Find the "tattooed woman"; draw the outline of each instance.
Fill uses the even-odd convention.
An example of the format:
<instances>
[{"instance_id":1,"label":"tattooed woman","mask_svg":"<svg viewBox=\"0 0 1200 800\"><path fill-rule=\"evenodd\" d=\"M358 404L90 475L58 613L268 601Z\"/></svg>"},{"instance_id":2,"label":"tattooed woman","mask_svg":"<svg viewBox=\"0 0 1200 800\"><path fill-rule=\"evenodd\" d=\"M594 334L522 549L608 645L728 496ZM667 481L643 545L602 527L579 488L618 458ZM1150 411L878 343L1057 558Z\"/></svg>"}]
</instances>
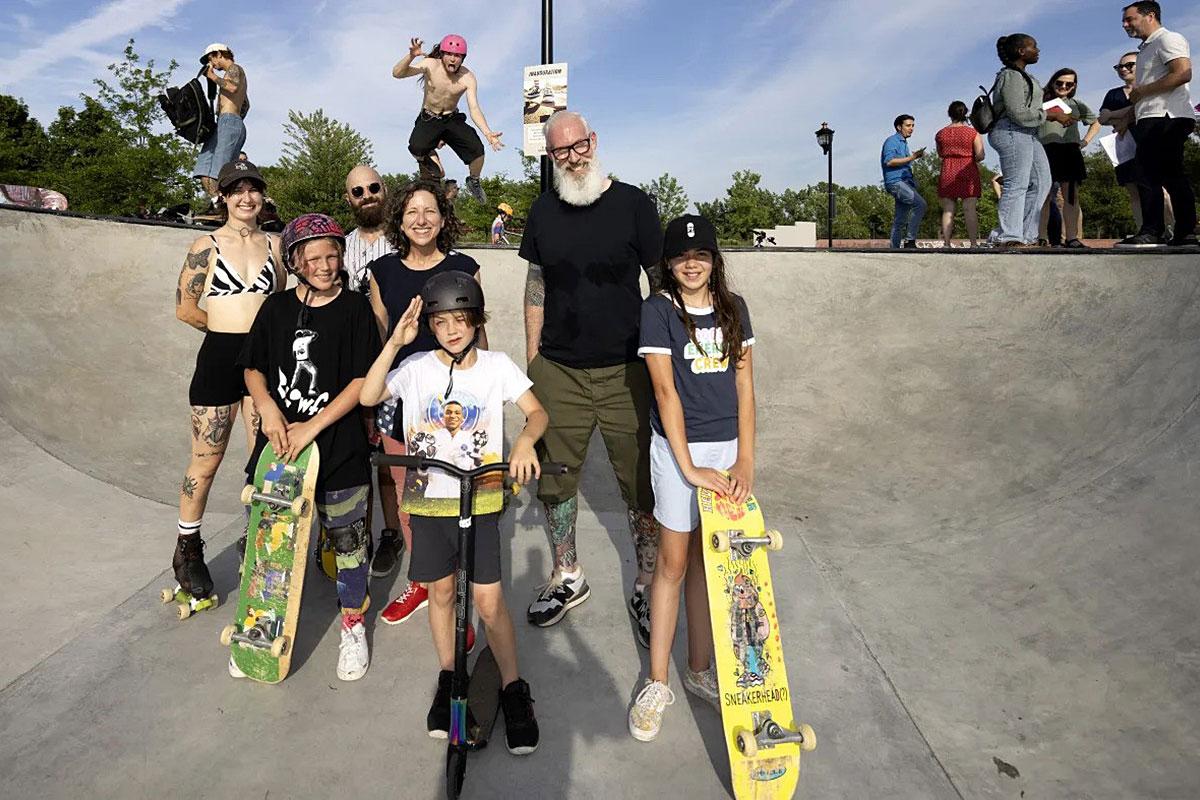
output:
<instances>
[{"instance_id":1,"label":"tattooed woman","mask_svg":"<svg viewBox=\"0 0 1200 800\"><path fill-rule=\"evenodd\" d=\"M203 557L202 520L213 479L226 451L234 422L241 405L248 444L252 448L260 421L244 385L243 372L235 363L254 318L268 295L283 288L286 282L277 238L260 231L257 222L266 186L259 170L249 161L233 161L222 166L217 180L226 220L218 230L194 240L181 270L176 295L176 318L204 333L188 395L191 408L191 458L181 485L177 544L173 560L174 573L181 588L199 600L211 594L213 584ZM205 309L198 305L203 297Z\"/></svg>"}]
</instances>

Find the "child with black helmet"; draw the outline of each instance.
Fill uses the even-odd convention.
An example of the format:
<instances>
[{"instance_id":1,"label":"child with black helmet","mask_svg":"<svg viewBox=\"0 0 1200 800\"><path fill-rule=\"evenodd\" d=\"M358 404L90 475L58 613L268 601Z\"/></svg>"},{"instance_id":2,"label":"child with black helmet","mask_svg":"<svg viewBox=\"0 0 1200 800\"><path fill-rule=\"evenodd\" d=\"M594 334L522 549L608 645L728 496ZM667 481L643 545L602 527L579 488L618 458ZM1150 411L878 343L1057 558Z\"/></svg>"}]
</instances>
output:
<instances>
[{"instance_id":1,"label":"child with black helmet","mask_svg":"<svg viewBox=\"0 0 1200 800\"><path fill-rule=\"evenodd\" d=\"M320 452L317 492L317 511L336 552L338 593L342 619L337 676L346 681L361 679L370 664L363 617L368 604L368 492L370 485L370 447L358 409L362 381L380 348L379 334L368 300L361 293L345 290L348 277L343 269L344 233L334 220L322 214L304 214L289 223L281 236L285 266L300 279L295 289L270 296L258 312L237 362L244 368L245 383L261 415L261 428L246 468L251 476L262 449L269 440L275 452L290 460L315 440ZM231 660L230 674L242 677Z\"/></svg>"},{"instance_id":2,"label":"child with black helmet","mask_svg":"<svg viewBox=\"0 0 1200 800\"><path fill-rule=\"evenodd\" d=\"M392 399L402 400L404 437L410 454L420 454L470 468L503 460L503 404L515 403L528 418L509 455L510 476L521 483L541 474L534 446L546 429L548 416L531 390L532 383L506 354L476 348L480 328L486 320L483 291L471 275L452 270L432 276L401 317L366 376L359 399L367 407ZM433 738L446 738L449 730L454 628L454 571L458 558L459 480L431 469L423 474L411 469L406 474L402 510L411 514L413 543L410 560L410 580L428 583L430 628L441 666L435 696L427 717L427 729ZM537 748L539 735L528 684L519 677L513 625L502 593L498 519L502 506L502 480L479 478L474 504L474 552L467 556L475 606L484 625L501 674L501 704L505 712L507 748L514 754L528 754ZM415 339L420 325L427 325L438 342L438 350L414 354L391 371L395 353Z\"/></svg>"}]
</instances>

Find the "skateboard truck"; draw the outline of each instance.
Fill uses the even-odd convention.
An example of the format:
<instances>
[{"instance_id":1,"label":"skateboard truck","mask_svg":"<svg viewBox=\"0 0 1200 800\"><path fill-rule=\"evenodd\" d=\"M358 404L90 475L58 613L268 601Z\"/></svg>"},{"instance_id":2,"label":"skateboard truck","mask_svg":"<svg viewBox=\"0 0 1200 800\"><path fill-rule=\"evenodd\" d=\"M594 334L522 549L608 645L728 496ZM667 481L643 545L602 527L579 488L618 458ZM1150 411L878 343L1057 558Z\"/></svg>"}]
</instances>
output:
<instances>
[{"instance_id":1,"label":"skateboard truck","mask_svg":"<svg viewBox=\"0 0 1200 800\"><path fill-rule=\"evenodd\" d=\"M781 744L792 743L799 745L802 751L813 751L816 746L816 737L812 727L801 723L795 731L786 729L772 718L770 711L753 712L753 731L740 727L735 733L737 749L748 758L754 757L761 748L769 749Z\"/></svg>"},{"instance_id":2,"label":"skateboard truck","mask_svg":"<svg viewBox=\"0 0 1200 800\"><path fill-rule=\"evenodd\" d=\"M221 645L228 646L235 642L257 648L269 650L273 657L279 658L290 648L290 640L288 636L279 636L273 633L267 626L260 622L243 632L237 630L236 625L227 625L220 634Z\"/></svg>"},{"instance_id":3,"label":"skateboard truck","mask_svg":"<svg viewBox=\"0 0 1200 800\"><path fill-rule=\"evenodd\" d=\"M241 496L242 505L248 505L253 501L263 502L273 507L289 509L295 516L304 516L307 511L308 503L307 499L302 496L291 499L270 494L256 492L253 485L246 485L243 490Z\"/></svg>"},{"instance_id":4,"label":"skateboard truck","mask_svg":"<svg viewBox=\"0 0 1200 800\"><path fill-rule=\"evenodd\" d=\"M736 530L719 530L713 532L711 536L711 547L717 552L732 552L736 558L747 558L751 556L755 547L762 546L771 551L781 550L783 545L783 538L781 533L776 530L766 531L763 536L747 536Z\"/></svg>"}]
</instances>

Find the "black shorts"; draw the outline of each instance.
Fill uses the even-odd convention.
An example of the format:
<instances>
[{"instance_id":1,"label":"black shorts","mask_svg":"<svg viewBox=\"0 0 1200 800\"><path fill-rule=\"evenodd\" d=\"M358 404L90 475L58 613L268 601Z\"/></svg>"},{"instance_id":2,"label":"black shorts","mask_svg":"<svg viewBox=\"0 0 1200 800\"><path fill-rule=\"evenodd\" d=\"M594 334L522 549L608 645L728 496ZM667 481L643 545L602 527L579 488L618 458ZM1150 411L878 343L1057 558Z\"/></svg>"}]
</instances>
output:
<instances>
[{"instance_id":1,"label":"black shorts","mask_svg":"<svg viewBox=\"0 0 1200 800\"><path fill-rule=\"evenodd\" d=\"M1056 182L1081 184L1086 177L1086 170L1082 152L1078 143L1046 143L1044 147L1050 167L1052 180Z\"/></svg>"},{"instance_id":2,"label":"black shorts","mask_svg":"<svg viewBox=\"0 0 1200 800\"><path fill-rule=\"evenodd\" d=\"M476 159L484 155L484 146L477 132L467 123L465 114L461 112L453 112L445 115L435 116L422 111L416 119L409 143L409 151L418 158L427 156L435 151L439 142L444 141L456 154L464 164L469 164Z\"/></svg>"},{"instance_id":3,"label":"black shorts","mask_svg":"<svg viewBox=\"0 0 1200 800\"><path fill-rule=\"evenodd\" d=\"M243 397L248 395L244 382L244 369L236 364L247 335L242 333L225 333L208 331L197 355L195 371L189 389L189 403L193 406L226 406L240 403Z\"/></svg>"},{"instance_id":4,"label":"black shorts","mask_svg":"<svg viewBox=\"0 0 1200 800\"><path fill-rule=\"evenodd\" d=\"M413 514L411 520L413 546L410 556L409 579L427 584L441 579L455 572L458 558L459 517L438 517L420 516ZM467 561L468 580L478 584L490 584L498 582L501 577L498 513L474 515L473 551Z\"/></svg>"}]
</instances>

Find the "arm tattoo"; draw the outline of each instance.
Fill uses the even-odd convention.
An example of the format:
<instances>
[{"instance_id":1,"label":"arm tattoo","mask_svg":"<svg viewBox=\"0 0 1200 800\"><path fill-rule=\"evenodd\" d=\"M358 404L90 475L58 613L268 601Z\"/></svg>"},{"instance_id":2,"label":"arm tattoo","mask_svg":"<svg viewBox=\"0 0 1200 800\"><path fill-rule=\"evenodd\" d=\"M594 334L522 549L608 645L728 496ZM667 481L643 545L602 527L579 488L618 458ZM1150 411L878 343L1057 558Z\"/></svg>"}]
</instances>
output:
<instances>
[{"instance_id":1,"label":"arm tattoo","mask_svg":"<svg viewBox=\"0 0 1200 800\"><path fill-rule=\"evenodd\" d=\"M530 263L528 271L525 292L525 304L529 306L544 307L545 303L545 286L542 266Z\"/></svg>"},{"instance_id":2,"label":"arm tattoo","mask_svg":"<svg viewBox=\"0 0 1200 800\"><path fill-rule=\"evenodd\" d=\"M663 274L661 266L656 263L645 268L648 277L650 294L654 294L663 289Z\"/></svg>"},{"instance_id":3,"label":"arm tattoo","mask_svg":"<svg viewBox=\"0 0 1200 800\"><path fill-rule=\"evenodd\" d=\"M189 280L187 286L187 295L191 298L198 300L201 298L206 278L205 273L198 273Z\"/></svg>"},{"instance_id":4,"label":"arm tattoo","mask_svg":"<svg viewBox=\"0 0 1200 800\"><path fill-rule=\"evenodd\" d=\"M189 253L186 258L185 263L185 268L195 270L207 268L212 248L207 248L197 253Z\"/></svg>"},{"instance_id":5,"label":"arm tattoo","mask_svg":"<svg viewBox=\"0 0 1200 800\"><path fill-rule=\"evenodd\" d=\"M176 303L177 307L181 305L182 299L182 293L181 289L177 286L176 293Z\"/></svg>"}]
</instances>

